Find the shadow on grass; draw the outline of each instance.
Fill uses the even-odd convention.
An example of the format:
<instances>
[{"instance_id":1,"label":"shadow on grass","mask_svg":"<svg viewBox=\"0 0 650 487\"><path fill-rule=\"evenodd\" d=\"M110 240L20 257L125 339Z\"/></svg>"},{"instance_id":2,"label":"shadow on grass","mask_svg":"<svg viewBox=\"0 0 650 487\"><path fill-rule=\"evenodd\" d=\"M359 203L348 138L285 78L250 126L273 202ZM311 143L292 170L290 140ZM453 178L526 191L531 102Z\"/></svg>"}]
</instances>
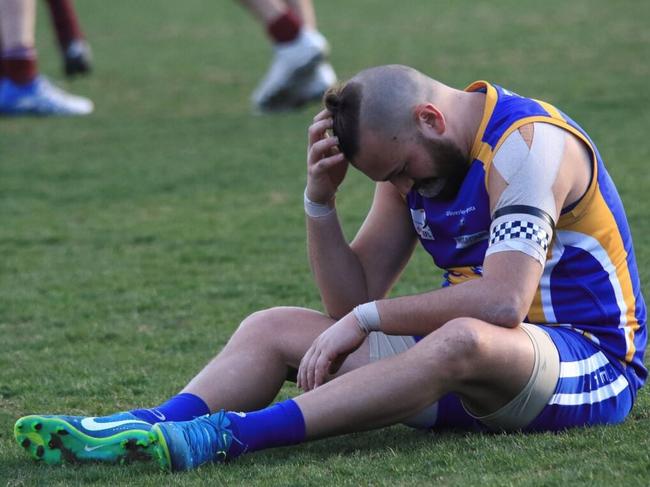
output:
<instances>
[{"instance_id":1,"label":"shadow on grass","mask_svg":"<svg viewBox=\"0 0 650 487\"><path fill-rule=\"evenodd\" d=\"M325 462L343 457L357 456L370 458L388 455L393 456L407 451L427 450L440 443L445 443L463 440L468 437L482 436L484 433L449 430L442 432L432 432L416 430L401 426L395 426L388 428L367 432L356 433L338 437L328 438L290 447L269 450L252 454L237 460L237 462L254 462L257 466L270 465L285 462L295 462L296 457L309 458L319 462Z\"/></svg>"}]
</instances>

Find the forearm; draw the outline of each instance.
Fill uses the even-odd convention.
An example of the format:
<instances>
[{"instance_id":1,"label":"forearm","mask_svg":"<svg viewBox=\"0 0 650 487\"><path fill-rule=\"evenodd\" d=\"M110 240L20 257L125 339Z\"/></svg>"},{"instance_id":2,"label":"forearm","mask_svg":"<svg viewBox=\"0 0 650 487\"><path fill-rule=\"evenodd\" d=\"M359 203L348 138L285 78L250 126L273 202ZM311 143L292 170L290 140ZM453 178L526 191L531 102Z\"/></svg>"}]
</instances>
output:
<instances>
[{"instance_id":1,"label":"forearm","mask_svg":"<svg viewBox=\"0 0 650 487\"><path fill-rule=\"evenodd\" d=\"M307 228L308 250L311 268L323 302L328 314L336 318L340 318L349 312L356 305L369 300L365 275L361 263L344 237L337 215L333 213L327 216L319 218L312 218L307 216Z\"/></svg>"},{"instance_id":2,"label":"forearm","mask_svg":"<svg viewBox=\"0 0 650 487\"><path fill-rule=\"evenodd\" d=\"M380 327L382 332L392 335L426 335L455 318L468 317L479 319L499 326L510 327L516 326L524 319L525 313L521 310L528 309L529 303L525 303L514 293L508 291L501 281L483 277L460 284L421 294L382 300L377 302L381 322Z\"/></svg>"}]
</instances>

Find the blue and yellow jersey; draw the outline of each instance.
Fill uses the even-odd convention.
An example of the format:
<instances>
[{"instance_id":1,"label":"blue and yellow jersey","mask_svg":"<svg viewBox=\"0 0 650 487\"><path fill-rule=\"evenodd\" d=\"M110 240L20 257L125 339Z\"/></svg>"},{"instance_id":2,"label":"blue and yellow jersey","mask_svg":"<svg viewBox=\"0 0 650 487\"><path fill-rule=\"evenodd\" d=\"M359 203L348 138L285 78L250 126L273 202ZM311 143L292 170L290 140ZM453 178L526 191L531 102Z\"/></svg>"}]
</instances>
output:
<instances>
[{"instance_id":1,"label":"blue and yellow jersey","mask_svg":"<svg viewBox=\"0 0 650 487\"><path fill-rule=\"evenodd\" d=\"M546 102L522 97L498 86L479 80L465 90L486 93L486 103L482 120L471 151L472 163L455 200L447 201L425 198L412 190L407 197L414 225L422 244L438 266L446 270L444 285L452 285L481 276L491 220L487 190L487 177L494 154L509 135L523 125L535 122L549 123L561 127L581 139L591 152L593 164L592 179L586 193L575 206L563 210L556 227L541 280L527 318L527 322L572 328L597 345L607 354L625 367L629 382L635 390L643 384L647 376L643 361L646 342L646 307L642 296L631 236L621 200L596 147L586 133L572 120L559 110Z\"/></svg>"}]
</instances>

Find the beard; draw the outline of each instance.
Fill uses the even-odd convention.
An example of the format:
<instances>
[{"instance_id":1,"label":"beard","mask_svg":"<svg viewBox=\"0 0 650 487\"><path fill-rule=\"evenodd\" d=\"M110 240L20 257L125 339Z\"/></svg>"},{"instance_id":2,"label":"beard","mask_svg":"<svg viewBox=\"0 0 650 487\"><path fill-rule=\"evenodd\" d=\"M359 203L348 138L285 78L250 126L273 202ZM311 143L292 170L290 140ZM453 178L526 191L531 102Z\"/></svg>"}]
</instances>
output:
<instances>
[{"instance_id":1,"label":"beard","mask_svg":"<svg viewBox=\"0 0 650 487\"><path fill-rule=\"evenodd\" d=\"M442 140L438 141L434 141L427 139L420 135L420 142L429 154L431 159L435 164L439 175L436 177L420 179L415 181L413 187L421 196L428 198L435 198L445 200L451 200L456 196L465 177L469 169L470 162L457 145L450 141Z\"/></svg>"}]
</instances>

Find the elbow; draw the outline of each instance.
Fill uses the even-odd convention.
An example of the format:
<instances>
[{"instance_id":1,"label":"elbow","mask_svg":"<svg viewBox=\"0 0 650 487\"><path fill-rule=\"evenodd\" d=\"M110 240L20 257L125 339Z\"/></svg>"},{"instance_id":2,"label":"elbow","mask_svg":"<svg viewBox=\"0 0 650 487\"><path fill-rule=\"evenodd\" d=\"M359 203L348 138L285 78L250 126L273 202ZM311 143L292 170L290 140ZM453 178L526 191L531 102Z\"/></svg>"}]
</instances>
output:
<instances>
[{"instance_id":1,"label":"elbow","mask_svg":"<svg viewBox=\"0 0 650 487\"><path fill-rule=\"evenodd\" d=\"M524 320L528 312L528 307L523 304L517 297L511 296L512 297L500 299L492 308L493 314L491 322L496 325L509 328L514 328L520 325Z\"/></svg>"}]
</instances>

